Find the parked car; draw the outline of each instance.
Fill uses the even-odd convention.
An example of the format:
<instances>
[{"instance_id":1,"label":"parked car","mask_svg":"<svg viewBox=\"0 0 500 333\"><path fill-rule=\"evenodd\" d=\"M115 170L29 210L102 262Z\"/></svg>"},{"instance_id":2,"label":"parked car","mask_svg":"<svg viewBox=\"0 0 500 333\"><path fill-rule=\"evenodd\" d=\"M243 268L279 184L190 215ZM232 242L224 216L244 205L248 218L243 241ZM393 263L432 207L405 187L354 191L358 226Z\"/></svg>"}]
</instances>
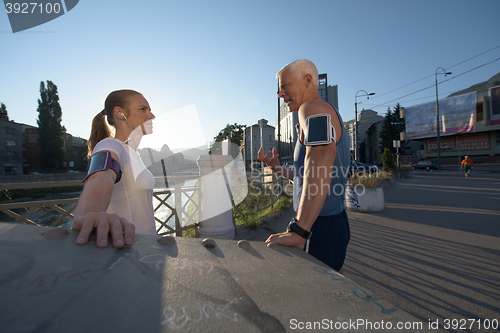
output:
<instances>
[{"instance_id":1,"label":"parked car","mask_svg":"<svg viewBox=\"0 0 500 333\"><path fill-rule=\"evenodd\" d=\"M412 168L415 170L436 170L438 169L437 164L436 162L428 160L424 161L420 161L417 163L412 165Z\"/></svg>"},{"instance_id":2,"label":"parked car","mask_svg":"<svg viewBox=\"0 0 500 333\"><path fill-rule=\"evenodd\" d=\"M361 175L367 172L371 174L371 173L375 173L380 171L378 167L376 165L363 163L358 161L351 161L349 172L349 177L354 174Z\"/></svg>"}]
</instances>

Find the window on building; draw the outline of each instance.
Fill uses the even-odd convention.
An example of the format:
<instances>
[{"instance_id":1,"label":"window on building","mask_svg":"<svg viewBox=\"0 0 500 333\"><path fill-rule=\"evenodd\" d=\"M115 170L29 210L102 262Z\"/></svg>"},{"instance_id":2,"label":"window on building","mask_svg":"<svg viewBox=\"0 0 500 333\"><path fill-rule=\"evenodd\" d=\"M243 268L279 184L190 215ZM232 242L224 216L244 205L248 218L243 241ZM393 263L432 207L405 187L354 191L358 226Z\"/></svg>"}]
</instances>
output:
<instances>
[{"instance_id":1,"label":"window on building","mask_svg":"<svg viewBox=\"0 0 500 333\"><path fill-rule=\"evenodd\" d=\"M6 140L6 146L12 146L10 147L16 146L16 142L13 140Z\"/></svg>"},{"instance_id":2,"label":"window on building","mask_svg":"<svg viewBox=\"0 0 500 333\"><path fill-rule=\"evenodd\" d=\"M38 136L34 135L28 135L27 142L28 140L28 143L34 144L38 143Z\"/></svg>"},{"instance_id":3,"label":"window on building","mask_svg":"<svg viewBox=\"0 0 500 333\"><path fill-rule=\"evenodd\" d=\"M319 94L321 98L325 98L326 96L326 89L318 89Z\"/></svg>"},{"instance_id":4,"label":"window on building","mask_svg":"<svg viewBox=\"0 0 500 333\"><path fill-rule=\"evenodd\" d=\"M272 141L272 135L269 135L269 141Z\"/></svg>"},{"instance_id":5,"label":"window on building","mask_svg":"<svg viewBox=\"0 0 500 333\"><path fill-rule=\"evenodd\" d=\"M6 127L6 133L9 134L13 134L13 136L16 132L15 128Z\"/></svg>"},{"instance_id":6,"label":"window on building","mask_svg":"<svg viewBox=\"0 0 500 333\"><path fill-rule=\"evenodd\" d=\"M4 169L5 174L7 175L11 175L13 170L13 169L12 165L5 164Z\"/></svg>"}]
</instances>

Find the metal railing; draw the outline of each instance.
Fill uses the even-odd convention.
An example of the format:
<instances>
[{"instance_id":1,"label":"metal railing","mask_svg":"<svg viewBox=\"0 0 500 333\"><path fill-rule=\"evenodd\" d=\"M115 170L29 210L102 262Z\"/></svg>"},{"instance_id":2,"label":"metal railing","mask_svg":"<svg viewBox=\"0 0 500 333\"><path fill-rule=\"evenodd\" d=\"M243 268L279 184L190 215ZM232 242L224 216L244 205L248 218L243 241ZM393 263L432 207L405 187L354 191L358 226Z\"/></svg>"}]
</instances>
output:
<instances>
[{"instance_id":1,"label":"metal railing","mask_svg":"<svg viewBox=\"0 0 500 333\"><path fill-rule=\"evenodd\" d=\"M189 176L187 177L169 177L168 182L169 187L153 191L153 205L158 235L174 234L181 237L184 230L194 228L196 236L200 220L199 182L192 186L184 186L185 181L198 179L200 176ZM71 222L78 198L16 202L9 201L0 204L0 211L12 218L14 223L20 223L53 227L60 226L71 227ZM231 188L233 199L233 220L248 214L254 214L267 208L273 207L282 192L281 180L272 174L248 178L248 185L236 185ZM0 192L8 197L8 191L60 187L75 187L82 186L82 181L57 181L53 182L44 182L0 184ZM51 210L60 216L56 219L49 217L50 223L37 223L33 215L41 210L45 211L43 215L47 215L46 211ZM249 191L241 191L237 189L247 187ZM163 181L162 177L156 181ZM235 201L240 203L234 206Z\"/></svg>"},{"instance_id":2,"label":"metal railing","mask_svg":"<svg viewBox=\"0 0 500 333\"><path fill-rule=\"evenodd\" d=\"M189 229L194 228L196 236L198 235L197 228L200 221L200 216L199 187L197 182L194 186L186 187L182 186L185 181L198 179L198 176L192 176L188 177L169 177L168 182L169 187L162 190L153 191L153 202L155 221L160 225L157 229L157 235L175 234L177 236L182 236L182 231ZM173 205L167 201L173 196ZM166 207L167 211L160 211ZM170 221L173 226L169 225ZM165 217L163 220L161 217Z\"/></svg>"},{"instance_id":3,"label":"metal railing","mask_svg":"<svg viewBox=\"0 0 500 333\"><path fill-rule=\"evenodd\" d=\"M49 208L62 215L59 218L47 226L54 227L60 225L63 220L67 217L73 218L72 212L75 210L78 198L71 198L67 199L43 200L37 201L1 203L0 206L0 212L1 212L13 218L15 223L22 223L36 225L40 225L29 218L42 208ZM26 183L14 183L0 184L0 190L3 196L5 196L10 199L8 191L17 190L23 190L60 187L78 187L83 185L82 181L75 181L36 182ZM71 205L70 207L65 208L62 206Z\"/></svg>"}]
</instances>

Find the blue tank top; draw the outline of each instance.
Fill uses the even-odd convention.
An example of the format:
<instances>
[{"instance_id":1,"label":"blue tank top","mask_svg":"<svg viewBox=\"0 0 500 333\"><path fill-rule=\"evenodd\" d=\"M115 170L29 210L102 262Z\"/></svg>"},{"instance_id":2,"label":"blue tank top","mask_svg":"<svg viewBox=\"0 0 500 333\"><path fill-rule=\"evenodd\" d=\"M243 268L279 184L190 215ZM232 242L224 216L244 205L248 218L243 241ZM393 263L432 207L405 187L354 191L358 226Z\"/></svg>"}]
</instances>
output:
<instances>
[{"instance_id":1,"label":"blue tank top","mask_svg":"<svg viewBox=\"0 0 500 333\"><path fill-rule=\"evenodd\" d=\"M337 215L344 211L344 194L347 181L350 164L349 137L344 125L341 117L337 110L332 106L335 110L340 121L342 132L341 138L337 144L337 155L331 168L315 168L314 172L326 172L331 178L331 182L329 187L324 186L323 190L328 190L328 193L319 216L324 216ZM297 212L303 187L304 163L306 151L306 147L300 142L300 129L298 129L299 133L294 152L294 210ZM318 189L320 192L322 189Z\"/></svg>"}]
</instances>

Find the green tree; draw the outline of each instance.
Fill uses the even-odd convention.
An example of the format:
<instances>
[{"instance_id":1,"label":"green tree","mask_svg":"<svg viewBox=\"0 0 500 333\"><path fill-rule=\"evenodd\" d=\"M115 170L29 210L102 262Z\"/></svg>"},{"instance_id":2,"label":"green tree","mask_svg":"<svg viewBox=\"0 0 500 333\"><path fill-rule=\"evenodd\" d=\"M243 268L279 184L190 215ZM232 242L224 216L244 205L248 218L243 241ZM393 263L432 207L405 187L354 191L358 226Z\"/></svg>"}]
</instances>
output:
<instances>
[{"instance_id":1,"label":"green tree","mask_svg":"<svg viewBox=\"0 0 500 333\"><path fill-rule=\"evenodd\" d=\"M38 99L38 108L37 110L39 114L37 122L39 129L39 141L41 148L42 169L51 172L60 171L66 156L65 141L65 137L66 129L61 125L62 117L62 110L59 101L57 86L47 79L47 85L42 81L40 85L40 99Z\"/></svg>"},{"instance_id":2,"label":"green tree","mask_svg":"<svg viewBox=\"0 0 500 333\"><path fill-rule=\"evenodd\" d=\"M0 113L2 116L2 118L6 118L4 119L9 120L8 115L7 109L5 104L3 103L1 103L0 108Z\"/></svg>"},{"instance_id":3,"label":"green tree","mask_svg":"<svg viewBox=\"0 0 500 333\"><path fill-rule=\"evenodd\" d=\"M227 124L224 129L221 130L216 137L214 137L215 142L210 149L209 154L220 155L222 154L222 141L227 139L233 144L239 147L243 141L243 137L244 129L247 126L235 123L234 125ZM231 151L231 155L235 156L235 154L239 153L239 149L238 152L234 151Z\"/></svg>"},{"instance_id":4,"label":"green tree","mask_svg":"<svg viewBox=\"0 0 500 333\"><path fill-rule=\"evenodd\" d=\"M387 147L392 154L396 153L396 149L393 145L393 140L400 140L400 133L405 131L405 119L400 117L401 106L398 102L391 112L391 110L388 106L387 112L383 121L382 128L379 134L380 142L381 143L380 152L383 153Z\"/></svg>"},{"instance_id":5,"label":"green tree","mask_svg":"<svg viewBox=\"0 0 500 333\"><path fill-rule=\"evenodd\" d=\"M395 169L395 159L393 155L389 149L387 148L385 148L383 153L382 160L383 167L383 171L389 172Z\"/></svg>"}]
</instances>

